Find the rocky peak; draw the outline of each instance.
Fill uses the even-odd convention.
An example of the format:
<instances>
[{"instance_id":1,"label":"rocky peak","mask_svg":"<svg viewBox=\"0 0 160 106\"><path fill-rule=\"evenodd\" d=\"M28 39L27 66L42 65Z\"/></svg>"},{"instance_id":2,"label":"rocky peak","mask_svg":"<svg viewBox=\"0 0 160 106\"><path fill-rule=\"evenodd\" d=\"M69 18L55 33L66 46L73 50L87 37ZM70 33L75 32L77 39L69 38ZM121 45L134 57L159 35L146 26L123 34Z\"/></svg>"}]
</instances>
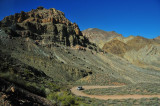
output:
<instances>
[{"instance_id":1,"label":"rocky peak","mask_svg":"<svg viewBox=\"0 0 160 106\"><path fill-rule=\"evenodd\" d=\"M87 38L83 36L77 24L75 23L70 22L65 16L64 13L54 8L46 9L42 7L38 7L37 9L32 9L31 11L27 12L21 11L21 13L16 13L16 14L5 17L0 23L1 30L2 29L4 29L7 34L12 37L27 37L31 38L35 40L41 40L47 44L48 43L58 43L63 44L69 46L81 45L82 46L88 46L86 45L90 43L89 42Z\"/></svg>"},{"instance_id":2,"label":"rocky peak","mask_svg":"<svg viewBox=\"0 0 160 106\"><path fill-rule=\"evenodd\" d=\"M59 23L67 25L71 25L72 23L67 19L65 17L64 13L60 11L55 9L55 8L46 9L42 7L38 7L37 9L32 9L31 11L27 12L21 11L21 13L16 13L15 15L11 15L6 17L2 20L2 24L3 23L7 26L9 26L11 24L27 22L31 22L46 23L51 22L49 23L57 24Z\"/></svg>"}]
</instances>

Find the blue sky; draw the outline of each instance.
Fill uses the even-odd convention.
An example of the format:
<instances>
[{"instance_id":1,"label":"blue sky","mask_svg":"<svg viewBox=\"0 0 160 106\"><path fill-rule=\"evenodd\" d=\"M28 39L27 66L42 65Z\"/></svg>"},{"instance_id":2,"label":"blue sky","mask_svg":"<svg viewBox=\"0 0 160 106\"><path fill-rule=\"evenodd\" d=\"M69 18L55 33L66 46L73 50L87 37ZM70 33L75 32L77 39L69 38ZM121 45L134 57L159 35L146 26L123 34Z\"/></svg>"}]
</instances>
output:
<instances>
[{"instance_id":1,"label":"blue sky","mask_svg":"<svg viewBox=\"0 0 160 106\"><path fill-rule=\"evenodd\" d=\"M88 28L98 28L107 31L116 31L116 32L121 34L126 37L130 35L137 35L142 36L148 38L154 38L160 35L160 0L0 0L0 20L1 20L6 16L22 11L30 11L31 9L35 9L39 6L43 6L48 9L51 8L55 8L59 10L64 12L66 16L70 21L75 22L78 24L81 30L84 30Z\"/></svg>"}]
</instances>

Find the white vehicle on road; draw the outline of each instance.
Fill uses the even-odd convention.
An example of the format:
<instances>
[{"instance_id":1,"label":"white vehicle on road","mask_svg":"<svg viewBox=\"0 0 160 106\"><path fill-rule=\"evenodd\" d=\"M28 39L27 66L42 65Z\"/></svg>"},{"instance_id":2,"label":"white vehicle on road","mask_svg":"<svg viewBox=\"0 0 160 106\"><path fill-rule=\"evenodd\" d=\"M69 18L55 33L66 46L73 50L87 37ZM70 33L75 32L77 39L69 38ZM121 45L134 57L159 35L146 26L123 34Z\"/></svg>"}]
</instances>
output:
<instances>
[{"instance_id":1,"label":"white vehicle on road","mask_svg":"<svg viewBox=\"0 0 160 106\"><path fill-rule=\"evenodd\" d=\"M83 90L82 86L78 86L80 87L77 87L77 90Z\"/></svg>"}]
</instances>

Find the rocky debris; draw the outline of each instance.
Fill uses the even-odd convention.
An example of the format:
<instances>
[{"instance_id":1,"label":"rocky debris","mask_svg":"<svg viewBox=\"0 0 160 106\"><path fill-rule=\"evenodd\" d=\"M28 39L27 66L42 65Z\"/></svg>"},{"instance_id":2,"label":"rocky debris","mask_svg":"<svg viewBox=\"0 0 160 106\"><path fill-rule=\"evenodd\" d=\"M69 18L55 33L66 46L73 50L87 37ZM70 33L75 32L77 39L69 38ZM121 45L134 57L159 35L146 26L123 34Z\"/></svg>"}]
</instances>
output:
<instances>
[{"instance_id":1,"label":"rocky debris","mask_svg":"<svg viewBox=\"0 0 160 106\"><path fill-rule=\"evenodd\" d=\"M42 40L42 41L47 39L47 43L51 42L58 43L68 46L71 46L80 45L84 47L87 47L88 44L90 44L88 39L84 36L82 34L77 24L71 22L66 18L65 17L64 13L60 11L53 8L47 9L46 9L42 7L38 7L37 9L32 9L31 11L27 12L21 11L21 13L16 13L16 14L5 17L0 23L0 27L6 31L6 33L12 37L24 37L24 38L28 37L35 40Z\"/></svg>"}]
</instances>

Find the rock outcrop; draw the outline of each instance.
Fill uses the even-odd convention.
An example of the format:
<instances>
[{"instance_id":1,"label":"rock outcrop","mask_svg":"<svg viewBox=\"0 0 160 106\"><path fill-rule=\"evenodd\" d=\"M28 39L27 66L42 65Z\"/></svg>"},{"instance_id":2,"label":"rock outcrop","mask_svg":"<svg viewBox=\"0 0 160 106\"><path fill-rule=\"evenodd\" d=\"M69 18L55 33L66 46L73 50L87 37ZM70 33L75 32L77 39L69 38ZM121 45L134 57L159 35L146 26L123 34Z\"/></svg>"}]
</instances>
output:
<instances>
[{"instance_id":1,"label":"rock outcrop","mask_svg":"<svg viewBox=\"0 0 160 106\"><path fill-rule=\"evenodd\" d=\"M16 13L16 14L5 17L0 23L0 27L5 30L6 33L11 37L18 37L16 36L23 37L27 37L31 38L35 40L44 40L45 42L46 38L48 42L47 43L51 42L54 43L58 43L63 44L67 46L71 46L80 45L86 47L89 42L87 38L83 36L77 24L71 22L66 18L65 17L64 13L60 11L53 8L49 9L46 9L42 7L38 7L37 9L34 9L28 12L21 11L21 13Z\"/></svg>"}]
</instances>

